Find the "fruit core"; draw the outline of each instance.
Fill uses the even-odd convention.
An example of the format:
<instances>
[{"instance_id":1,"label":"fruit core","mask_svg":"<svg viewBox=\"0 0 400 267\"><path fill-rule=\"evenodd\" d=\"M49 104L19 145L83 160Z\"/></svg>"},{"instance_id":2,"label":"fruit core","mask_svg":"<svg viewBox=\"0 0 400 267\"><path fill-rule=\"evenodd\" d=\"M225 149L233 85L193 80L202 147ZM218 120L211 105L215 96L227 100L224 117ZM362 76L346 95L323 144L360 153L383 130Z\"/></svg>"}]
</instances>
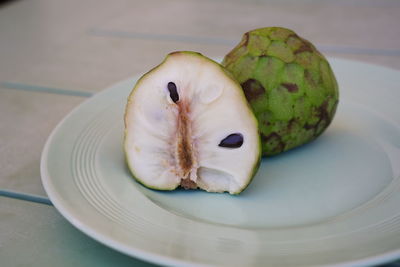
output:
<instances>
[{"instance_id":1,"label":"fruit core","mask_svg":"<svg viewBox=\"0 0 400 267\"><path fill-rule=\"evenodd\" d=\"M181 181L180 186L186 189L197 189L197 171L199 167L197 159L195 142L192 137L192 130L190 116L190 105L189 101L180 98L176 84L173 82L169 82L167 86L170 97L177 109L177 131L175 147L175 158L177 162L176 171L178 176L181 177ZM242 133L233 133L221 140L218 146L222 148L228 148L232 149L241 147L244 141Z\"/></svg>"},{"instance_id":2,"label":"fruit core","mask_svg":"<svg viewBox=\"0 0 400 267\"><path fill-rule=\"evenodd\" d=\"M190 108L188 102L180 99L177 88L175 83L169 82L167 86L169 93L169 95L174 104L177 108L178 113L177 116L177 127L178 125L175 147L175 158L177 161L177 173L181 179L181 186L187 189L193 189L197 188L196 179L197 181L197 164L195 152L195 148L194 143L191 136L191 125L189 117Z\"/></svg>"}]
</instances>

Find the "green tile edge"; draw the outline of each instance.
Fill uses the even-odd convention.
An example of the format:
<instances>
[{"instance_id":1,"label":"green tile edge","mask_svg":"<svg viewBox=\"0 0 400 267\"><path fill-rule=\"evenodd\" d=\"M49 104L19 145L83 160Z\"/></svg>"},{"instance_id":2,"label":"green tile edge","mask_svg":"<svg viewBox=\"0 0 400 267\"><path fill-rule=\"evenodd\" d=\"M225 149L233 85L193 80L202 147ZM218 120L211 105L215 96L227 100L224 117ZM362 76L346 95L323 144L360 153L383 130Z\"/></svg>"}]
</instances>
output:
<instances>
[{"instance_id":1,"label":"green tile edge","mask_svg":"<svg viewBox=\"0 0 400 267\"><path fill-rule=\"evenodd\" d=\"M86 97L90 97L94 94L92 92L84 91L71 90L65 89L48 87L28 84L14 82L4 81L5 82L0 82L0 86L7 89L13 89L32 92L36 92L47 93L64 95L71 96Z\"/></svg>"},{"instance_id":2,"label":"green tile edge","mask_svg":"<svg viewBox=\"0 0 400 267\"><path fill-rule=\"evenodd\" d=\"M5 190L0 190L0 196L16 199L43 204L49 205L51 206L53 205L51 201L46 197L30 194L17 192L13 191Z\"/></svg>"}]
</instances>

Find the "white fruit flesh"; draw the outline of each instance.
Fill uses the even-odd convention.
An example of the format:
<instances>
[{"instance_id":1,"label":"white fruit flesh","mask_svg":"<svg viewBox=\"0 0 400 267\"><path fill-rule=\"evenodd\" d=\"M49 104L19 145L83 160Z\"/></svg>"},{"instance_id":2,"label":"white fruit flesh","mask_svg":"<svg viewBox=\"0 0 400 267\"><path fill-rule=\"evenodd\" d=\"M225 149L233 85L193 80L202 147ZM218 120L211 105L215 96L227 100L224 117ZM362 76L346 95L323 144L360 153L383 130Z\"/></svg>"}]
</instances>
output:
<instances>
[{"instance_id":1,"label":"white fruit flesh","mask_svg":"<svg viewBox=\"0 0 400 267\"><path fill-rule=\"evenodd\" d=\"M141 78L137 83L128 100L125 117L126 130L125 135L125 150L129 167L136 179L148 187L163 190L172 190L179 186L187 188L200 188L210 192L222 192L226 191L232 194L241 192L249 183L253 175L260 156L260 146L256 120L249 107L239 85L228 76L218 64L199 54L190 52L177 52L169 55L164 62ZM219 147L220 142L229 135L234 133L240 133L243 137L243 144L236 148ZM167 84L171 82L176 85L179 99L176 103L172 100Z\"/></svg>"}]
</instances>

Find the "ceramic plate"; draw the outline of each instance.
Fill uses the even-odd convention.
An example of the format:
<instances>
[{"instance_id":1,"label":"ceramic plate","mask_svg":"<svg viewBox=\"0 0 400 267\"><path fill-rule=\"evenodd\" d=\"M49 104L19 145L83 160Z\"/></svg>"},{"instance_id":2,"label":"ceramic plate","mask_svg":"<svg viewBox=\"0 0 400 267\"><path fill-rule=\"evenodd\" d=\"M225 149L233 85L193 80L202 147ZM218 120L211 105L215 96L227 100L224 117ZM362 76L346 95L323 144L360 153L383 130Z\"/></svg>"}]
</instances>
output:
<instances>
[{"instance_id":1,"label":"ceramic plate","mask_svg":"<svg viewBox=\"0 0 400 267\"><path fill-rule=\"evenodd\" d=\"M338 78L341 96L336 117L327 131L314 142L279 156L263 160L260 169L250 186L239 196L192 191L159 192L147 189L133 180L125 164L122 145L123 135L123 115L127 97L136 79L124 81L90 98L71 113L56 127L47 142L42 157L41 168L43 184L51 200L64 217L79 229L96 240L126 254L155 263L171 265L286 266L335 265L351 266L383 263L400 257L400 72L382 67L338 59L330 59L331 64Z\"/></svg>"}]
</instances>

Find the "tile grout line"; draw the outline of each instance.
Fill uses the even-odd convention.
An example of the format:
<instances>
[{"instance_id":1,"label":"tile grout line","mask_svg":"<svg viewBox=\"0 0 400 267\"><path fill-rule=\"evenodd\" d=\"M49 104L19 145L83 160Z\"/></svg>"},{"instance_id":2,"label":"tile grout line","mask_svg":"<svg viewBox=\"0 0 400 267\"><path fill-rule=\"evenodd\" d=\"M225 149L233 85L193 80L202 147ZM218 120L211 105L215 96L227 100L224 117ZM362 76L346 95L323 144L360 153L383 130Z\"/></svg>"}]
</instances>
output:
<instances>
[{"instance_id":1,"label":"tile grout line","mask_svg":"<svg viewBox=\"0 0 400 267\"><path fill-rule=\"evenodd\" d=\"M98 28L94 28L87 31L88 35L103 37L111 37L132 39L151 40L155 40L173 42L177 42L201 44L217 45L230 46L235 46L239 41L239 39L235 41L233 40L219 38L207 37L200 37L184 35L179 35L157 34L135 32L112 30L107 30ZM323 52L329 52L346 54L365 55L390 56L400 56L400 49L383 49L367 48L348 46L324 45L318 45L317 48Z\"/></svg>"},{"instance_id":2,"label":"tile grout line","mask_svg":"<svg viewBox=\"0 0 400 267\"><path fill-rule=\"evenodd\" d=\"M88 35L104 37L112 37L132 39L155 40L174 42L192 43L199 44L203 44L226 45L235 45L235 41L226 39L209 37L201 37L181 35L159 34L144 33L136 32L128 32L124 31L108 30L94 28L87 31Z\"/></svg>"},{"instance_id":3,"label":"tile grout line","mask_svg":"<svg viewBox=\"0 0 400 267\"><path fill-rule=\"evenodd\" d=\"M53 206L52 202L46 197L30 194L17 192L13 191L5 190L0 190L0 196L16 199L23 200L23 201L32 202L49 205L49 206Z\"/></svg>"},{"instance_id":4,"label":"tile grout line","mask_svg":"<svg viewBox=\"0 0 400 267\"><path fill-rule=\"evenodd\" d=\"M400 56L400 50L396 49L384 49L366 48L347 46L325 45L317 45L317 48L323 52L340 53L345 54L362 55L383 56Z\"/></svg>"},{"instance_id":5,"label":"tile grout line","mask_svg":"<svg viewBox=\"0 0 400 267\"><path fill-rule=\"evenodd\" d=\"M0 86L7 89L12 89L25 91L34 92L47 93L63 95L71 96L84 97L89 97L93 96L94 93L86 91L71 90L58 88L49 87L19 83L15 82L3 81L4 82L0 82Z\"/></svg>"},{"instance_id":6,"label":"tile grout line","mask_svg":"<svg viewBox=\"0 0 400 267\"><path fill-rule=\"evenodd\" d=\"M346 1L325 1L324 5L328 6L341 7L351 6L349 7L361 7L382 8L389 7L394 8L398 8L400 7L399 2L395 0L379 1L370 1L360 0L350 1L344 0ZM275 4L279 3L280 4L287 5L293 3L297 2L296 1L290 0L270 0L269 3L271 4ZM317 4L322 1L314 0L307 0L302 2L305 4L312 5ZM263 3L263 1L261 0L253 0L253 3ZM218 1L225 2L232 2L232 0L220 0ZM234 2L236 3L240 2L239 0ZM213 1L215 0L210 0Z\"/></svg>"}]
</instances>

